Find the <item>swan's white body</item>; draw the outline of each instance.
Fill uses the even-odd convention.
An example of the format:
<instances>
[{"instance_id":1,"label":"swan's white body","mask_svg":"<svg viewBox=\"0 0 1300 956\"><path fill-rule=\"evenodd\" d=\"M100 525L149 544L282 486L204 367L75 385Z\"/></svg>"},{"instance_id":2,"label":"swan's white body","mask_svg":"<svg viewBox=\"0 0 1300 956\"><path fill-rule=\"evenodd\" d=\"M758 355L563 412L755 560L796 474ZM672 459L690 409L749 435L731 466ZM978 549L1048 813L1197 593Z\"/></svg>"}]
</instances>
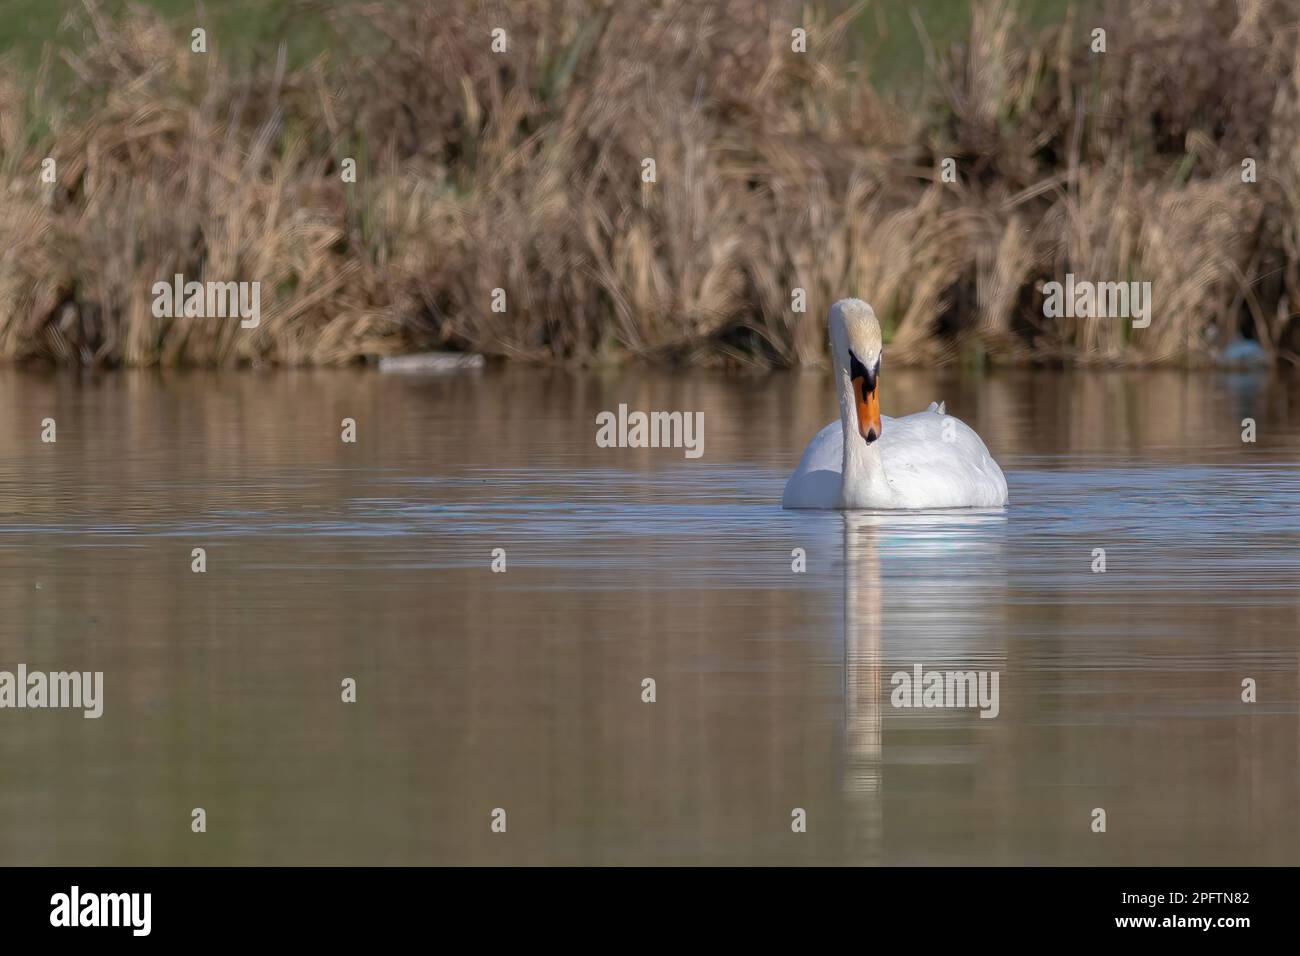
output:
<instances>
[{"instance_id":1,"label":"swan's white body","mask_svg":"<svg viewBox=\"0 0 1300 956\"><path fill-rule=\"evenodd\" d=\"M960 420L943 414L933 404L930 410L899 418L884 417L882 436L868 451L875 449L883 481L868 481L863 495L849 505L839 502L843 483L844 431L841 421L828 424L809 443L798 466L785 487L782 503L786 509L812 508L829 509L839 508L912 509L975 507L1001 507L1007 502L1007 485L1002 472L977 434ZM944 440L945 422L951 441ZM861 443L861 439L855 432L852 438Z\"/></svg>"},{"instance_id":2,"label":"swan's white body","mask_svg":"<svg viewBox=\"0 0 1300 956\"><path fill-rule=\"evenodd\" d=\"M863 419L874 406L875 381L872 375L870 407L858 393L863 379L850 377L850 364L879 370L880 334L874 315L864 301L849 299L836 304L831 310L831 334L842 420L827 425L811 440L784 491L782 503L786 509L890 509L988 508L1005 506L1008 497L1005 477L976 432L935 403L928 410L899 418L881 417L875 431Z\"/></svg>"}]
</instances>

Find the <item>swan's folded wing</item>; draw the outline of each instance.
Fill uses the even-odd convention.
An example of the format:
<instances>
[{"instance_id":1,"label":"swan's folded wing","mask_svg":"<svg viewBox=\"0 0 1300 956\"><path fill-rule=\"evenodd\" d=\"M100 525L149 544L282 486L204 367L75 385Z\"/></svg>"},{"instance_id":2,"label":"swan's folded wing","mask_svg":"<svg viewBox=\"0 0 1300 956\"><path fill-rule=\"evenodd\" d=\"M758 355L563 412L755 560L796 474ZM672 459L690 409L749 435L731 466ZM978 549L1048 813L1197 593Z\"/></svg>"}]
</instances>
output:
<instances>
[{"instance_id":1,"label":"swan's folded wing","mask_svg":"<svg viewBox=\"0 0 1300 956\"><path fill-rule=\"evenodd\" d=\"M843 440L842 425L837 421L829 424L819 431L808 444L795 471L787 482L782 499L782 506L787 509L810 508L836 508L841 482Z\"/></svg>"},{"instance_id":2,"label":"swan's folded wing","mask_svg":"<svg viewBox=\"0 0 1300 956\"><path fill-rule=\"evenodd\" d=\"M1006 479L977 433L955 417L928 411L886 421L881 440L881 453L886 476L907 507L999 507L1007 503Z\"/></svg>"}]
</instances>

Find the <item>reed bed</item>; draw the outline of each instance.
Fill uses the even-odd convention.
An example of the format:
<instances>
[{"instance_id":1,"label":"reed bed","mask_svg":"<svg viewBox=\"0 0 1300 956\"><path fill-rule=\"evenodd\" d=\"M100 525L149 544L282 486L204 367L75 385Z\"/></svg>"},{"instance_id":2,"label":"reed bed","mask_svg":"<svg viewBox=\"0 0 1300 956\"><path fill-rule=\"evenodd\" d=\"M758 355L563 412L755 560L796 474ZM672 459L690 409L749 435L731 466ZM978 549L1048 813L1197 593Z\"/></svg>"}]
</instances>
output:
<instances>
[{"instance_id":1,"label":"reed bed","mask_svg":"<svg viewBox=\"0 0 1300 956\"><path fill-rule=\"evenodd\" d=\"M37 75L11 61L0 66L0 360L89 365L342 364L426 349L469 350L522 361L592 364L628 360L781 366L824 362L824 310L848 293L871 300L885 328L892 363L1205 364L1243 333L1276 360L1297 361L1300 293L1300 0L1136 0L1030 32L1009 0L976 0L966 41L927 53L921 93L877 90L853 41L867 4L584 0L373 2L328 9L336 37L314 61L291 69L283 55L236 66L214 34L204 55L190 52L189 28L136 9L119 18L86 0ZM1098 281L1151 281L1152 325L1140 331L1122 320L1045 318L1043 285L1068 273ZM255 330L224 319L154 317L151 287L179 273L195 281L260 281L263 319ZM807 30L807 53L791 50L793 28ZM1106 53L1091 50L1093 29L1106 29ZM56 160L57 182L41 182L44 159ZM955 159L958 182L942 181L943 159ZM492 51L492 30L506 30L507 52ZM355 184L340 175L346 158L358 164ZM1254 160L1257 181L1243 182L1243 161ZM655 182L643 182L644 160L654 159Z\"/></svg>"}]
</instances>

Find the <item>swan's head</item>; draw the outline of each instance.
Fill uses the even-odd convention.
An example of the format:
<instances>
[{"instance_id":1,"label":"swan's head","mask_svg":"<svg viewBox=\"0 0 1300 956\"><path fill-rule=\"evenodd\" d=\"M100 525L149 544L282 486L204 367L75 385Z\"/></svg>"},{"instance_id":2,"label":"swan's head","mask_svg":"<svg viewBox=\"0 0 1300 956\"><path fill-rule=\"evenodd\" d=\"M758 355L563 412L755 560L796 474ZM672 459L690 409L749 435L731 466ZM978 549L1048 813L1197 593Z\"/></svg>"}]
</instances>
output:
<instances>
[{"instance_id":1,"label":"swan's head","mask_svg":"<svg viewBox=\"0 0 1300 956\"><path fill-rule=\"evenodd\" d=\"M869 444L875 442L883 432L877 392L882 350L882 338L880 326L870 305L859 299L850 298L839 301L832 306L829 317L831 345L838 375L846 376L851 386L858 430L863 439Z\"/></svg>"}]
</instances>

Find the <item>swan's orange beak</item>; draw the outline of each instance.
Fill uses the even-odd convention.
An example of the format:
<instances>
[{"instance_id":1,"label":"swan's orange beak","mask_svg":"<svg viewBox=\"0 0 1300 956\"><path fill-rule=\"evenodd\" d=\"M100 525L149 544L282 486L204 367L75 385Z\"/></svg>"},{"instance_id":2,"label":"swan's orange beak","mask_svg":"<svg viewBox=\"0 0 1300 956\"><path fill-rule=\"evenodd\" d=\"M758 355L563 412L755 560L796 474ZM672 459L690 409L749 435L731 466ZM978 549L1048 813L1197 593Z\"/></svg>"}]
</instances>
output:
<instances>
[{"instance_id":1,"label":"swan's orange beak","mask_svg":"<svg viewBox=\"0 0 1300 956\"><path fill-rule=\"evenodd\" d=\"M860 434L869 445L879 438L883 428L880 415L877 388L868 386L866 378L854 378L853 382L857 399L857 411Z\"/></svg>"},{"instance_id":2,"label":"swan's orange beak","mask_svg":"<svg viewBox=\"0 0 1300 956\"><path fill-rule=\"evenodd\" d=\"M867 444L875 442L881 435L883 430L878 401L878 384L879 362L874 369L868 370L851 352L851 378L855 399L859 432Z\"/></svg>"}]
</instances>

